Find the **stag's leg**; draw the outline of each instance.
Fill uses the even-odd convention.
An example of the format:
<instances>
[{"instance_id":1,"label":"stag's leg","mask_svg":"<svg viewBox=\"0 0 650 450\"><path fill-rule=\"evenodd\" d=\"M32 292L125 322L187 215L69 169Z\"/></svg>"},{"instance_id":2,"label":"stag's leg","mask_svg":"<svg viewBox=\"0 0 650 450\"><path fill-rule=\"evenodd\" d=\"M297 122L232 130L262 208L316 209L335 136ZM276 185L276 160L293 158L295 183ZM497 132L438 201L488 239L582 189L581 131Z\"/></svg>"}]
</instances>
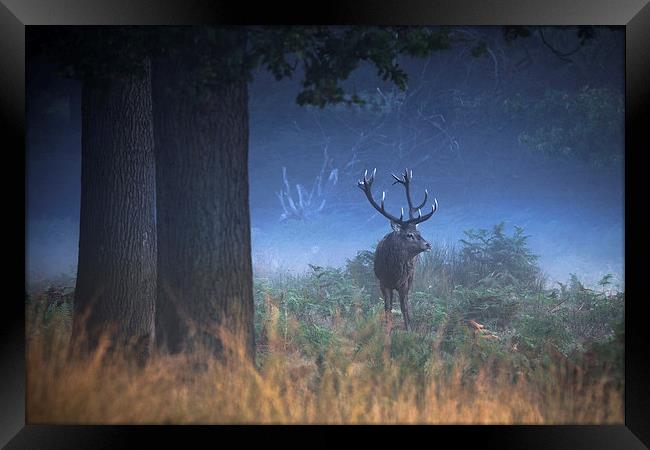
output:
<instances>
[{"instance_id":1,"label":"stag's leg","mask_svg":"<svg viewBox=\"0 0 650 450\"><path fill-rule=\"evenodd\" d=\"M402 313L406 330L409 331L410 327L410 318L408 306L408 289L402 289L398 290L400 302L400 306Z\"/></svg>"},{"instance_id":2,"label":"stag's leg","mask_svg":"<svg viewBox=\"0 0 650 450\"><path fill-rule=\"evenodd\" d=\"M382 285L380 287L384 300L385 320L390 329L391 323L392 314L393 294L393 290Z\"/></svg>"}]
</instances>

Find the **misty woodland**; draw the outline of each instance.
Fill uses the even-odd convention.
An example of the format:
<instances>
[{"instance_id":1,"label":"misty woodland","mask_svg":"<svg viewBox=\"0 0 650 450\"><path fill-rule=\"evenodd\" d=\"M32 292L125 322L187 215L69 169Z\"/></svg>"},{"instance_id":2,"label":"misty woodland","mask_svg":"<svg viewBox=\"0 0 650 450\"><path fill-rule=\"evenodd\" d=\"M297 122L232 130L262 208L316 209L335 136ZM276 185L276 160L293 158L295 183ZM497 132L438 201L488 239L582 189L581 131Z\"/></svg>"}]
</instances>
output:
<instances>
[{"instance_id":1,"label":"misty woodland","mask_svg":"<svg viewBox=\"0 0 650 450\"><path fill-rule=\"evenodd\" d=\"M623 254L624 34L621 27L253 27L27 27L27 240L26 245L27 423L234 423L623 424L624 284Z\"/></svg>"}]
</instances>

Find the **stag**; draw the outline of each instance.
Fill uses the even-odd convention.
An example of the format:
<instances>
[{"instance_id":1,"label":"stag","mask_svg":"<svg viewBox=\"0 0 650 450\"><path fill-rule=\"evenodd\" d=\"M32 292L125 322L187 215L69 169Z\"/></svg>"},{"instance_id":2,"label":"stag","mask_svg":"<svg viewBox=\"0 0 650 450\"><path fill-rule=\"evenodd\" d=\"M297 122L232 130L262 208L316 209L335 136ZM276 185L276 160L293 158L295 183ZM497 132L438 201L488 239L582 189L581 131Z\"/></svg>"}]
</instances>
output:
<instances>
[{"instance_id":1,"label":"stag","mask_svg":"<svg viewBox=\"0 0 650 450\"><path fill-rule=\"evenodd\" d=\"M410 319L408 303L408 294L411 289L417 257L421 252L431 251L431 244L422 237L417 229L417 225L429 219L438 208L438 204L435 198L430 213L422 215L421 209L426 203L429 191L425 190L424 200L418 206L414 206L411 196L410 185L412 178L412 171L407 170L399 177L392 174L394 180L393 185L398 183L404 186L408 204L408 219L404 219L404 208L401 209L401 213L399 218L387 212L384 205L385 197L385 192L382 193L381 205L377 203L371 194L371 187L376 175L376 168L369 178L367 169L362 180L358 181L358 187L362 189L371 205L380 213L389 220L393 231L383 237L377 246L374 257L374 272L380 283L380 288L384 301L384 306L387 322L391 324L391 315L393 303L393 295L395 290L399 293L400 306L406 330L410 330Z\"/></svg>"}]
</instances>

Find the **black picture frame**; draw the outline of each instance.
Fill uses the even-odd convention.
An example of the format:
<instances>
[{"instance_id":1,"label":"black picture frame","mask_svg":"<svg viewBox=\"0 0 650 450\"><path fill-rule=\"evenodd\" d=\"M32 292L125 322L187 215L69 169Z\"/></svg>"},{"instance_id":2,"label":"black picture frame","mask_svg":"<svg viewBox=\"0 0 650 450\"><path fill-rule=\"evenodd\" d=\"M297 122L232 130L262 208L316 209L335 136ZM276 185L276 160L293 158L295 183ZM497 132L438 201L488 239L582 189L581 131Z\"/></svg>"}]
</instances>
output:
<instances>
[{"instance_id":1,"label":"black picture frame","mask_svg":"<svg viewBox=\"0 0 650 450\"><path fill-rule=\"evenodd\" d=\"M641 263L643 230L639 216L644 210L636 205L643 198L641 182L642 150L648 147L648 126L644 120L648 111L650 71L650 6L647 0L488 0L404 1L372 0L315 4L309 2L283 7L275 2L257 5L246 2L230 3L199 0L4 0L0 4L0 121L3 130L4 192L7 231L5 242L18 243L20 239L8 237L25 235L25 224L19 217L25 218L25 183L21 184L19 166L25 171L25 28L30 25L133 24L318 24L507 25L625 25L626 39L626 62L625 245L626 259L625 426L497 426L337 427L335 431L357 434L376 442L415 445L418 440L433 446L450 438L455 443L472 442L484 448L638 449L650 447L650 379L648 335L645 331L644 299L640 282L645 269ZM0 315L2 322L0 342L0 443L8 448L116 448L136 446L135 438L146 438L148 446L178 443L175 448L198 447L197 437L212 446L225 444L224 435L245 448L252 440L281 440L284 445L319 446L346 443L330 427L308 426L299 427L255 426L253 432L246 426L49 426L25 424L24 289L25 247L18 244L7 257L11 290L7 292ZM281 438L280 433L299 432L303 435L298 439Z\"/></svg>"}]
</instances>

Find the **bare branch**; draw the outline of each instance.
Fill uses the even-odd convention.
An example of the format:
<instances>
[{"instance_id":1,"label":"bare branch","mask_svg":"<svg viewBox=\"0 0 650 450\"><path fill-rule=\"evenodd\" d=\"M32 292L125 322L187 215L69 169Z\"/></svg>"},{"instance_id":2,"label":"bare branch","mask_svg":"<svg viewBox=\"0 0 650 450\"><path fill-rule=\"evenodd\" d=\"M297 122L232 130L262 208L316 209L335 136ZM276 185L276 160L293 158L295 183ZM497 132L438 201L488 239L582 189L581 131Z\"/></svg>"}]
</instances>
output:
<instances>
[{"instance_id":1,"label":"bare branch","mask_svg":"<svg viewBox=\"0 0 650 450\"><path fill-rule=\"evenodd\" d=\"M283 191L276 193L284 213L280 215L280 220L294 219L299 220L306 220L321 212L324 208L326 204L326 200L332 189L338 182L338 169L331 167L333 163L333 159L329 157L326 144L323 148L324 161L319 173L315 178L311 190L308 191L302 184L296 184L297 199L293 198L289 181L287 175L287 169L283 166Z\"/></svg>"}]
</instances>

